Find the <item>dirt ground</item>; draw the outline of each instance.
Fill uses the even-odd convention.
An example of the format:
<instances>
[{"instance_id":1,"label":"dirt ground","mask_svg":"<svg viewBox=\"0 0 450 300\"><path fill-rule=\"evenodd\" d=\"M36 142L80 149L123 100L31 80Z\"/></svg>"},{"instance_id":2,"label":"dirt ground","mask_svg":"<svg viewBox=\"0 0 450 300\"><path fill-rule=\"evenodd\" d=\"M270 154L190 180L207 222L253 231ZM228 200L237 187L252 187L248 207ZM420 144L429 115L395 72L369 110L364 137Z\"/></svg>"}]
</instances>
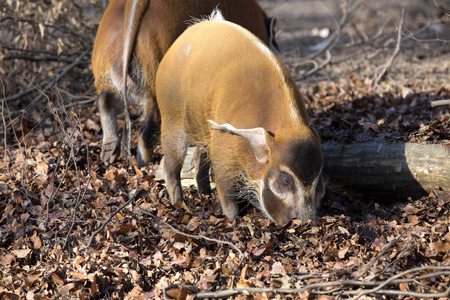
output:
<instances>
[{"instance_id":1,"label":"dirt ground","mask_svg":"<svg viewBox=\"0 0 450 300\"><path fill-rule=\"evenodd\" d=\"M90 63L90 52L98 24L107 3L103 0L15 1L7 0L0 3L0 81L2 104L0 163L0 299L62 299L77 298L112 299L215 298L225 294L237 299L330 299L358 297L362 299L409 299L413 297L447 299L450 295L450 193L438 187L427 197L392 203L390 197L381 204L343 191L327 190L317 223L301 223L297 219L280 229L252 207L233 223L224 217L216 197L199 197L194 186L185 189L186 206L172 206L163 185L153 179L150 168L128 170L123 157L111 167L100 162L101 132ZM360 142L378 138L388 142L410 141L448 145L450 138L449 105L431 108L432 101L450 99L450 21L448 0L338 1L263 0L259 2L269 15L277 18L277 41L280 47L279 55L288 68L304 96L312 124L320 134L323 141ZM139 108L132 111L134 133L139 129Z\"/></svg>"}]
</instances>

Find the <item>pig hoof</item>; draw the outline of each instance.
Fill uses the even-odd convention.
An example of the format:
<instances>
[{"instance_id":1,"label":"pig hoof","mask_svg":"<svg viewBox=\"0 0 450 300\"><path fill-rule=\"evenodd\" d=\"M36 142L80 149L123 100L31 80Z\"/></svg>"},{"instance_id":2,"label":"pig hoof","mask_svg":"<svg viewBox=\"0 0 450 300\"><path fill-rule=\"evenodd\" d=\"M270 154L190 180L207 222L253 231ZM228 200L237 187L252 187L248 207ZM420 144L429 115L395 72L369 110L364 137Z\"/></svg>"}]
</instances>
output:
<instances>
[{"instance_id":1,"label":"pig hoof","mask_svg":"<svg viewBox=\"0 0 450 300\"><path fill-rule=\"evenodd\" d=\"M142 156L140 152L141 151L137 151L137 166L139 169L143 167L145 164L144 159L143 161Z\"/></svg>"},{"instance_id":2,"label":"pig hoof","mask_svg":"<svg viewBox=\"0 0 450 300\"><path fill-rule=\"evenodd\" d=\"M152 162L153 156L153 154L151 150L143 149L141 148L144 148L139 145L138 144L137 155L137 167L140 168L141 168L147 165Z\"/></svg>"},{"instance_id":3,"label":"pig hoof","mask_svg":"<svg viewBox=\"0 0 450 300\"><path fill-rule=\"evenodd\" d=\"M198 192L200 196L203 195L210 195L212 194L212 190L209 184L207 185L209 186L200 186L199 184L198 191Z\"/></svg>"},{"instance_id":4,"label":"pig hoof","mask_svg":"<svg viewBox=\"0 0 450 300\"><path fill-rule=\"evenodd\" d=\"M114 140L116 141L107 142L103 143L102 147L102 151L101 158L104 163L108 165L111 164L116 161L116 160L120 154L120 141Z\"/></svg>"}]
</instances>

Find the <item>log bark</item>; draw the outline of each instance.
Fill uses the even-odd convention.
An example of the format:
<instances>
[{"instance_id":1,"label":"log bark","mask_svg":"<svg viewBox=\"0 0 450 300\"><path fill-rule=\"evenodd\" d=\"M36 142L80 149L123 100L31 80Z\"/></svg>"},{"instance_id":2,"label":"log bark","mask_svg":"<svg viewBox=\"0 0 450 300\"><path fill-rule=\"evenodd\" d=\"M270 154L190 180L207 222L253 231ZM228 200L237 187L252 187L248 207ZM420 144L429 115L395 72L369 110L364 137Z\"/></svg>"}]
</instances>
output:
<instances>
[{"instance_id":1,"label":"log bark","mask_svg":"<svg viewBox=\"0 0 450 300\"><path fill-rule=\"evenodd\" d=\"M348 191L364 197L383 199L388 202L397 199L405 199L409 197L418 197L426 195L437 186L446 191L450 191L450 152L440 144L396 143L389 143L382 141L371 141L367 142L354 142L350 144L345 144L334 142L324 142L322 146L325 164L323 172L331 189L339 189ZM192 148L187 155L183 166L182 177L184 186L195 184L194 163L192 157ZM162 170L158 170L157 178L163 178Z\"/></svg>"},{"instance_id":2,"label":"log bark","mask_svg":"<svg viewBox=\"0 0 450 300\"><path fill-rule=\"evenodd\" d=\"M369 142L356 142L346 145L335 142L327 142L322 145L325 163L324 172L328 177L331 184L356 191L367 197L389 197L400 198L415 197L425 195L437 186L450 192L450 152L439 144L397 143L389 143L381 141L371 141Z\"/></svg>"}]
</instances>

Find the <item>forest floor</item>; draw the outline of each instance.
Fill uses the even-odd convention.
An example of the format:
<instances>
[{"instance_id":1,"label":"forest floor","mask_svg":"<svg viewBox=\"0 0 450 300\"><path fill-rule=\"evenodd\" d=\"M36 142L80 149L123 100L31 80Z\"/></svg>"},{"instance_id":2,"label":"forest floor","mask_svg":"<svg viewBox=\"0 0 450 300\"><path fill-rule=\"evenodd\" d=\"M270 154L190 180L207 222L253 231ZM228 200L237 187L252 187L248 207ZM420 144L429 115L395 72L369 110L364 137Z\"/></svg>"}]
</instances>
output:
<instances>
[{"instance_id":1,"label":"forest floor","mask_svg":"<svg viewBox=\"0 0 450 300\"><path fill-rule=\"evenodd\" d=\"M295 220L283 227L277 227L253 207L232 223L224 216L215 196L199 197L194 186L185 188L185 205L172 206L162 183L153 179L150 168L128 170L124 158L108 168L100 161L101 131L90 63L90 52L105 5L105 0L55 1L8 1L0 3L0 71L2 103L0 163L0 299L63 299L76 298L113 299L214 298L227 295L237 299L332 299L343 298L372 299L449 298L450 293L450 192L436 187L427 197L415 198L402 195L405 200L397 202L398 194L378 202L346 192L328 189L316 224ZM330 1L266 0L259 1L268 14L277 18L277 38L281 51L280 55L304 95L311 121L324 141L359 142L380 138L388 142L409 141L450 145L450 106L430 107L433 101L450 99L450 18L445 1ZM139 109L132 109L133 133L139 129Z\"/></svg>"}]
</instances>

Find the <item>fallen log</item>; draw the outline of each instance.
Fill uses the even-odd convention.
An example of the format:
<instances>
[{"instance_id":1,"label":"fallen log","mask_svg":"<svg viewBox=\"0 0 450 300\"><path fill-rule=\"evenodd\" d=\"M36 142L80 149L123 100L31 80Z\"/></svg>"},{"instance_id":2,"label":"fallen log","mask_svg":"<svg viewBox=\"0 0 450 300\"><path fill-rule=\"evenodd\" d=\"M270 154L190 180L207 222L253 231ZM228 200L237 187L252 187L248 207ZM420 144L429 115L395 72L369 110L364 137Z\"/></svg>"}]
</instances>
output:
<instances>
[{"instance_id":1,"label":"fallen log","mask_svg":"<svg viewBox=\"0 0 450 300\"><path fill-rule=\"evenodd\" d=\"M327 142L322 145L325 163L324 172L332 185L336 185L342 188L353 190L367 197L386 197L403 198L420 196L425 195L437 186L450 192L450 152L440 144L423 144L407 142L403 143L389 143L382 141L371 141L369 142L354 142L346 145L335 142Z\"/></svg>"},{"instance_id":2,"label":"fallen log","mask_svg":"<svg viewBox=\"0 0 450 300\"><path fill-rule=\"evenodd\" d=\"M407 142L390 143L382 141L371 141L367 142L354 142L350 144L344 144L336 142L324 142L322 146L325 164L323 170L329 186L333 189L345 190L369 198L380 198L389 201L393 199L405 199L409 197L418 197L426 195L437 186L446 191L450 191L450 151L446 150L441 144L423 144ZM194 175L193 149L189 149L182 170L182 182L185 187L195 184ZM164 179L161 166L156 175L156 179ZM163 160L160 165L163 166Z\"/></svg>"}]
</instances>

